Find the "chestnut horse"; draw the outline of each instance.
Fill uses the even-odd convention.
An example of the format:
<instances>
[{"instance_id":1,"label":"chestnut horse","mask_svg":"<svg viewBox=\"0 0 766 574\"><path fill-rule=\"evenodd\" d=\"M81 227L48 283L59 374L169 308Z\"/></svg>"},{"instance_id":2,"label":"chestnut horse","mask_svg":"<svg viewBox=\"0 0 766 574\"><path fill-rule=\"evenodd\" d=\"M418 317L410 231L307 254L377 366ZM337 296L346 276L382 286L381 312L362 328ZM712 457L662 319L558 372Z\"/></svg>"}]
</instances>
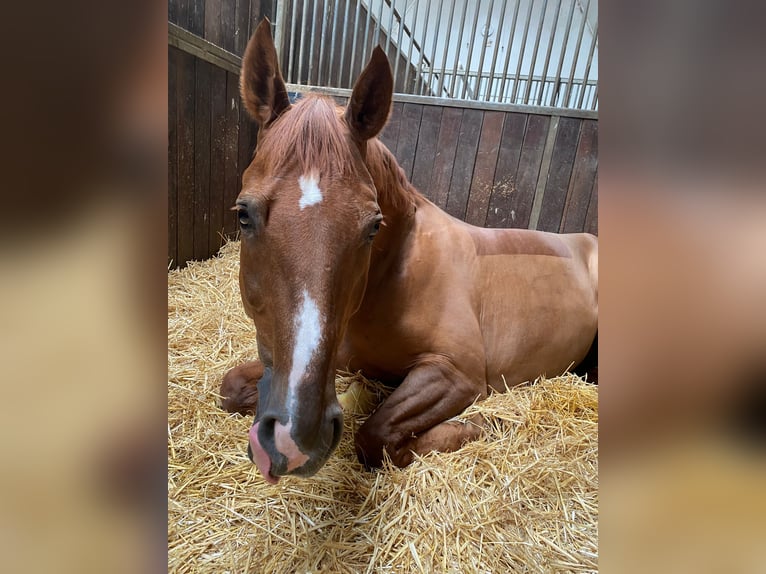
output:
<instances>
[{"instance_id":1,"label":"chestnut horse","mask_svg":"<svg viewBox=\"0 0 766 574\"><path fill-rule=\"evenodd\" d=\"M261 22L247 46L240 78L243 103L260 128L254 159L242 176L242 189L236 203L241 231L240 289L245 311L255 322L259 360L236 367L225 375L221 389L222 407L232 412L256 412L249 435L250 455L267 481L274 483L283 475L311 476L326 462L341 438L343 418L335 390L336 367L344 367L390 384L396 388L359 429L355 441L358 458L369 468L382 464L384 448L396 466L408 465L416 453L454 450L480 434L479 426L449 421L477 399L542 375L558 375L585 357L597 332L597 241L593 235L475 228L446 214L414 189L388 149L376 137L387 122L392 103L393 77L384 51L377 47L354 87L347 109L338 108L330 98L308 95L291 106L279 68L268 21Z\"/></svg>"}]
</instances>

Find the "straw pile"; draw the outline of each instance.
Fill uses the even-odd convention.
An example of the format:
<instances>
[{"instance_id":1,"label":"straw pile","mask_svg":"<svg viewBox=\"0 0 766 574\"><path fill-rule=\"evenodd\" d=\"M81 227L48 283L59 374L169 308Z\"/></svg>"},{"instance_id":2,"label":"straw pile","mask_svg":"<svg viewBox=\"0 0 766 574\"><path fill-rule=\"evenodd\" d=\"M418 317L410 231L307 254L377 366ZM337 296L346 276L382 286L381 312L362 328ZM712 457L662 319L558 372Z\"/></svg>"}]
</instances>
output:
<instances>
[{"instance_id":1,"label":"straw pile","mask_svg":"<svg viewBox=\"0 0 766 574\"><path fill-rule=\"evenodd\" d=\"M312 479L284 478L275 487L265 483L246 455L246 435L252 419L225 413L215 406L221 377L227 369L254 356L254 329L242 311L238 289L238 243L228 243L218 257L169 274L168 491L169 572L340 572L592 572L597 570L597 436L597 389L574 376L546 379L492 396L468 410L482 413L488 421L486 435L455 453L427 455L403 470L388 465L378 472L366 472L355 458L352 435L367 415L346 412L342 443L326 465ZM380 396L386 391L358 375L338 375L339 392L356 380Z\"/></svg>"}]
</instances>

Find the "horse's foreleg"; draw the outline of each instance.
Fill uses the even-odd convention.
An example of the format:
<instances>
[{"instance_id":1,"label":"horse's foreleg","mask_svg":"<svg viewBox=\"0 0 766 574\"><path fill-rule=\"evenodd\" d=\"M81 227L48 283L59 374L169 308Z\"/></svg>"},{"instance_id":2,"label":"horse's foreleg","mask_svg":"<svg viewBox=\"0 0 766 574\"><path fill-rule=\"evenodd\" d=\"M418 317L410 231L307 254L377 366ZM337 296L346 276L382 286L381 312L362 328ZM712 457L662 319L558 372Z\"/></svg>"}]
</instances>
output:
<instances>
[{"instance_id":1,"label":"horse's foreleg","mask_svg":"<svg viewBox=\"0 0 766 574\"><path fill-rule=\"evenodd\" d=\"M473 381L463 373L444 361L423 364L410 371L402 383L380 406L359 429L355 438L357 455L360 461L368 467L377 467L382 465L384 448L394 464L401 467L409 464L413 459L413 453L422 454L436 450L443 452L455 450L467 441L477 438L481 432L479 419L464 423L452 421L446 422L461 412L475 400L486 396L486 384Z\"/></svg>"},{"instance_id":2,"label":"horse's foreleg","mask_svg":"<svg viewBox=\"0 0 766 574\"><path fill-rule=\"evenodd\" d=\"M220 407L228 412L246 414L255 414L258 400L257 383L263 377L265 370L263 363L257 360L244 363L231 369L224 375L220 390L221 400Z\"/></svg>"}]
</instances>

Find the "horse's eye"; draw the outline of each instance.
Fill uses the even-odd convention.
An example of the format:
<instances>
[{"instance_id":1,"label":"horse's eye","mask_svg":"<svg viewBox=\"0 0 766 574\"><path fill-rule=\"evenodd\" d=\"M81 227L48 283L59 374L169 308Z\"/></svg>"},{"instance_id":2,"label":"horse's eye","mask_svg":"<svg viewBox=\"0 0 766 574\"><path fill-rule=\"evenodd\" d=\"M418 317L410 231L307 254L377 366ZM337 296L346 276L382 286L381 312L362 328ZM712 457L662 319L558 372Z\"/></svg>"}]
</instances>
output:
<instances>
[{"instance_id":1,"label":"horse's eye","mask_svg":"<svg viewBox=\"0 0 766 574\"><path fill-rule=\"evenodd\" d=\"M380 229L381 224L382 220L382 216L378 215L375 220L374 220L369 232L368 239L371 242Z\"/></svg>"},{"instance_id":2,"label":"horse's eye","mask_svg":"<svg viewBox=\"0 0 766 574\"><path fill-rule=\"evenodd\" d=\"M251 221L247 210L239 208L238 211L238 217L239 223L242 228L249 228L251 225Z\"/></svg>"}]
</instances>

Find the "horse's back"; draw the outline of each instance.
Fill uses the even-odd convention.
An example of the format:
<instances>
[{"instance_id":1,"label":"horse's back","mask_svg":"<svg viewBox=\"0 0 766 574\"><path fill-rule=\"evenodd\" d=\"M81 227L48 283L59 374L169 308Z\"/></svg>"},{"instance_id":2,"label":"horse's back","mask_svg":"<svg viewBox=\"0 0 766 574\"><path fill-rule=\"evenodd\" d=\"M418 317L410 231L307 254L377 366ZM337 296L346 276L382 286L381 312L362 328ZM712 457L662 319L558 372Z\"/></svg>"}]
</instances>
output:
<instances>
[{"instance_id":1,"label":"horse's back","mask_svg":"<svg viewBox=\"0 0 766 574\"><path fill-rule=\"evenodd\" d=\"M587 353L597 330L597 238L587 233L561 234L515 229L492 230L465 226L466 231L476 246L476 266L475 298L485 350L487 383L497 388L531 379L541 374L555 375L580 362Z\"/></svg>"}]
</instances>

